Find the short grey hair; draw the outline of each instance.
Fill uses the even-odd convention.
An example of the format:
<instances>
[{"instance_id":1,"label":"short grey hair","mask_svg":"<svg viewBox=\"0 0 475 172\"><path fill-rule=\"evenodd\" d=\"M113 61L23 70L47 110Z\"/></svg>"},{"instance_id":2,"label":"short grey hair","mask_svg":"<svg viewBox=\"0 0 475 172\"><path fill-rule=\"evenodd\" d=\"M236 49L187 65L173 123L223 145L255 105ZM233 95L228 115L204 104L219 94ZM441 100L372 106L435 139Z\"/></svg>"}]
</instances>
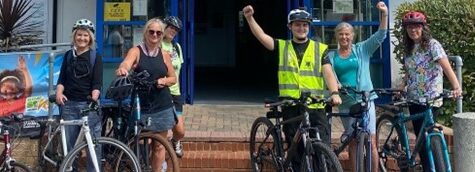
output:
<instances>
[{"instance_id":1,"label":"short grey hair","mask_svg":"<svg viewBox=\"0 0 475 172\"><path fill-rule=\"evenodd\" d=\"M350 30L351 30L351 31L354 36L354 29L352 25L346 22L342 22L340 23L336 26L334 32L335 30L335 36L337 36L340 31L346 28Z\"/></svg>"}]
</instances>

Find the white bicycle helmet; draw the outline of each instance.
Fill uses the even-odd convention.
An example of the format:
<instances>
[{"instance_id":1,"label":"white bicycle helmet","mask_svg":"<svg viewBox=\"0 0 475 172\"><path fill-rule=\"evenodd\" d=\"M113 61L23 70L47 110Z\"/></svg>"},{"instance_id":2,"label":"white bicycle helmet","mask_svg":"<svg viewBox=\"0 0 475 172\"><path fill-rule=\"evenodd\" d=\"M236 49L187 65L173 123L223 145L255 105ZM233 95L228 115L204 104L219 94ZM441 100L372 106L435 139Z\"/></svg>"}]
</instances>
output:
<instances>
[{"instance_id":1,"label":"white bicycle helmet","mask_svg":"<svg viewBox=\"0 0 475 172\"><path fill-rule=\"evenodd\" d=\"M86 19L79 19L81 20L77 20L73 26L73 32L75 29L82 28L89 29L90 31L94 33L95 31L95 27L94 25L90 20Z\"/></svg>"},{"instance_id":2,"label":"white bicycle helmet","mask_svg":"<svg viewBox=\"0 0 475 172\"><path fill-rule=\"evenodd\" d=\"M312 20L312 16L306 11L302 9L293 9L295 10L291 10L288 15L288 24L289 24L294 21L300 21L309 22L309 24Z\"/></svg>"}]
</instances>

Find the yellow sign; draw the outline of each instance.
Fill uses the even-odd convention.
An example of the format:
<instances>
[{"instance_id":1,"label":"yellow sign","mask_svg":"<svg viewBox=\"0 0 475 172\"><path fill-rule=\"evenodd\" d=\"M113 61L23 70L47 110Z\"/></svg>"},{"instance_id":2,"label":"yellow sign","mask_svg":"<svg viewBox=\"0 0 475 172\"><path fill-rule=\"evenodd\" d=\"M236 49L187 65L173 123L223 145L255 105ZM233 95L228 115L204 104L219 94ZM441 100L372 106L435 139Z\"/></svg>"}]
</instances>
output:
<instances>
[{"instance_id":1,"label":"yellow sign","mask_svg":"<svg viewBox=\"0 0 475 172\"><path fill-rule=\"evenodd\" d=\"M120 3L105 2L104 13L104 21L130 21L131 15L131 6L129 2L118 2Z\"/></svg>"}]
</instances>

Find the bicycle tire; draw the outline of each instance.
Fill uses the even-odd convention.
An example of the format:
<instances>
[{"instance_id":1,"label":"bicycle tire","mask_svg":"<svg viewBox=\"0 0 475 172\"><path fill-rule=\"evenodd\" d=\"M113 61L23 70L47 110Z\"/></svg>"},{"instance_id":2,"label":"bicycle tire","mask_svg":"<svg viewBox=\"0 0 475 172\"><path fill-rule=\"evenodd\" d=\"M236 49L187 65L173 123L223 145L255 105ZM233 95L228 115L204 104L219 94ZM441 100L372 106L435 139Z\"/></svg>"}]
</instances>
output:
<instances>
[{"instance_id":1,"label":"bicycle tire","mask_svg":"<svg viewBox=\"0 0 475 172\"><path fill-rule=\"evenodd\" d=\"M60 134L59 132L52 136L52 140L47 149L46 146L47 142L48 144L48 135L47 126L41 129L43 130L40 133L40 137L38 140L38 145L37 143L38 149L38 162L37 171L42 172L57 172L59 168L60 163L56 166L53 164L47 161L43 156L43 151L45 151L45 155L47 156L54 161L58 163L63 159L63 152ZM52 131L54 131L56 127L52 127Z\"/></svg>"},{"instance_id":2,"label":"bicycle tire","mask_svg":"<svg viewBox=\"0 0 475 172\"><path fill-rule=\"evenodd\" d=\"M437 172L447 172L445 163L444 154L442 150L442 141L440 137L434 136L436 137L431 137L430 142L431 140L431 149L433 157L435 168Z\"/></svg>"},{"instance_id":3,"label":"bicycle tire","mask_svg":"<svg viewBox=\"0 0 475 172\"><path fill-rule=\"evenodd\" d=\"M369 137L368 133L364 132L363 132L358 135L357 153L357 164L358 170L359 172L363 172L370 171L371 167L370 165L371 155L369 144Z\"/></svg>"},{"instance_id":4,"label":"bicycle tire","mask_svg":"<svg viewBox=\"0 0 475 172\"><path fill-rule=\"evenodd\" d=\"M408 158L403 150L400 138L402 135L400 127L395 123L395 117L389 114L382 114L378 119L376 125L377 126L376 131L376 135L377 145L379 160L379 169L384 172L389 171L395 171L393 170L404 172L408 172L409 168ZM396 161L399 169L388 169L390 161Z\"/></svg>"},{"instance_id":5,"label":"bicycle tire","mask_svg":"<svg viewBox=\"0 0 475 172\"><path fill-rule=\"evenodd\" d=\"M120 169L121 172L126 171L141 172L137 157L133 153L126 145L119 141L111 138L104 137L100 137L93 140L97 147L99 144L102 148L102 155L100 167L102 171L119 171L115 169ZM59 169L60 172L64 172L72 167L76 171L87 171L87 163L86 156L82 156L82 153L86 153L88 149L88 144L84 141L70 151L62 163ZM119 159L119 155L122 155Z\"/></svg>"},{"instance_id":6,"label":"bicycle tire","mask_svg":"<svg viewBox=\"0 0 475 172\"><path fill-rule=\"evenodd\" d=\"M307 164L307 160L304 155L303 159L302 157L301 166L301 171L306 172L312 172L316 171L321 172L343 172L343 169L339 160L337 156L331 148L326 144L322 142L315 142L311 144L312 148L309 148L309 151L307 155L308 159L311 164L308 166ZM309 167L312 169L308 169L305 167Z\"/></svg>"},{"instance_id":7,"label":"bicycle tire","mask_svg":"<svg viewBox=\"0 0 475 172\"><path fill-rule=\"evenodd\" d=\"M32 172L32 170L30 168L23 164L18 162L12 162L14 161L10 162L10 167L11 165L12 169L3 169L0 171L5 172Z\"/></svg>"},{"instance_id":8,"label":"bicycle tire","mask_svg":"<svg viewBox=\"0 0 475 172\"><path fill-rule=\"evenodd\" d=\"M146 143L151 142L155 144L157 143L163 146L165 151L165 161L167 165L167 170L170 170L170 166L173 172L180 172L179 161L173 148L169 141L161 136L157 134L148 132L143 132L138 135L138 139L139 143ZM137 149L140 151L137 151L136 138L132 138L128 144L129 148L133 151L138 158L140 166L143 171L153 171L151 166L148 162L152 160L149 159L153 149L148 146L151 144L143 144ZM149 138L152 141L148 141ZM139 155L136 154L139 153ZM121 169L116 169L119 170Z\"/></svg>"},{"instance_id":9,"label":"bicycle tire","mask_svg":"<svg viewBox=\"0 0 475 172\"><path fill-rule=\"evenodd\" d=\"M276 150L277 149L276 144L277 133L273 130L270 131L268 130L274 128L274 124L266 117L258 117L254 122L251 128L250 141L250 151L251 167L254 172L271 171L282 171L283 168L277 160L276 156L278 156ZM267 127L265 128L259 128L261 127Z\"/></svg>"}]
</instances>

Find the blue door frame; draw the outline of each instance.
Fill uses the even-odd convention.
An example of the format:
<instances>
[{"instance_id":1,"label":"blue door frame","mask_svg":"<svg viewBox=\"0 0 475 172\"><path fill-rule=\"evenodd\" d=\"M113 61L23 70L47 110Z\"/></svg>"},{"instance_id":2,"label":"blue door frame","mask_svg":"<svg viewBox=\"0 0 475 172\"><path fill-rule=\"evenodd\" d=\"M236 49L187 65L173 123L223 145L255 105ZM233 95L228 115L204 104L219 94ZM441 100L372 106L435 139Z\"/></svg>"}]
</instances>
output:
<instances>
[{"instance_id":1,"label":"blue door frame","mask_svg":"<svg viewBox=\"0 0 475 172\"><path fill-rule=\"evenodd\" d=\"M194 21L195 0L170 0L170 5L169 7L171 15L179 16L183 23L183 28L176 39L181 44L185 63L182 68L180 80L182 94L186 103L192 104L194 99L194 81L195 51L194 34L195 30ZM391 80L390 53L389 32L386 38L382 45L382 58L372 60L372 64L382 64L383 69L383 78L382 82L383 87L391 87ZM97 26L116 25L127 25L131 26L138 25L142 26L145 25L146 21L104 21L104 1L96 1L97 10L96 11L96 22ZM287 8L287 12L292 9L304 6L311 10L313 6L313 0L286 0ZM97 27L96 37L97 39L98 52L103 54L103 49L104 27ZM349 23L355 26L378 26L380 22L370 21L366 21L362 22L351 22ZM336 26L340 21L321 21L312 23L313 26ZM104 57L103 60L106 63L120 63L123 58ZM384 1L389 7L388 0L384 0Z\"/></svg>"},{"instance_id":2,"label":"blue door frame","mask_svg":"<svg viewBox=\"0 0 475 172\"><path fill-rule=\"evenodd\" d=\"M194 20L193 16L194 12L194 0L170 0L169 8L170 10L170 15L178 16L179 18L183 20L183 30L179 33L175 39L179 42L182 48L185 63L182 69L180 80L182 93L184 100L188 103L193 103L194 87ZM101 0L96 1L97 10L96 11L96 25L99 26L118 25L137 26L141 26L145 25L146 21L104 21L104 7L105 1ZM97 27L96 35L97 41L96 41L99 53L103 54L104 50L104 27ZM103 60L106 63L118 63L122 62L122 58L112 57L104 57Z\"/></svg>"}]
</instances>

